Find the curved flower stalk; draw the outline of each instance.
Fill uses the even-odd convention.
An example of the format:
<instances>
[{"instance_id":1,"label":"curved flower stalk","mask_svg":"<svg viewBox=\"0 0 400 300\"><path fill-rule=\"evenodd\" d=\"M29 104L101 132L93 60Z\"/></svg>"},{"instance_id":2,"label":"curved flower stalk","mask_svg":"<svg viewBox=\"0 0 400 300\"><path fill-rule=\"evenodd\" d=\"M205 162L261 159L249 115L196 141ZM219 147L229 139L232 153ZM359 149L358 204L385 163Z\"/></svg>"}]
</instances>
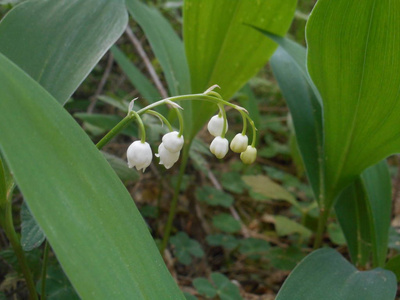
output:
<instances>
[{"instance_id":1,"label":"curved flower stalk","mask_svg":"<svg viewBox=\"0 0 400 300\"><path fill-rule=\"evenodd\" d=\"M238 111L242 115L243 121L243 131L235 136L230 146L231 150L237 153L241 153L240 158L244 163L249 164L255 161L257 152L255 146L256 129L252 120L244 108L226 101L214 90L218 86L214 85L202 94L195 94L170 97L153 103L137 111L133 111L133 104L136 99L132 100L129 106L129 110L127 116L105 136L100 141L96 146L100 149L106 145L110 140L125 128L133 120L137 120L141 140L133 142L128 149L127 153L128 163L129 167L135 167L139 170L144 170L150 165L152 158L152 153L150 145L146 141L145 128L140 116L145 113L153 115L157 117L168 126L170 132L166 134L162 137L162 141L158 148L158 153L154 154L160 159L160 163L167 169L171 168L179 159L180 153L184 144L183 130L184 126L181 110L184 110L175 102L182 101L207 101L216 104L219 108L219 114L212 117L207 126L210 133L215 137L210 146L210 150L216 157L220 159L225 157L229 150L229 141L224 137L228 129L228 124L226 114L224 107L228 106ZM171 125L165 117L152 109L160 105L166 105L175 110L177 114L179 122L179 131L174 131ZM248 139L246 134L248 121L253 130L253 138L251 146L248 143Z\"/></svg>"}]
</instances>

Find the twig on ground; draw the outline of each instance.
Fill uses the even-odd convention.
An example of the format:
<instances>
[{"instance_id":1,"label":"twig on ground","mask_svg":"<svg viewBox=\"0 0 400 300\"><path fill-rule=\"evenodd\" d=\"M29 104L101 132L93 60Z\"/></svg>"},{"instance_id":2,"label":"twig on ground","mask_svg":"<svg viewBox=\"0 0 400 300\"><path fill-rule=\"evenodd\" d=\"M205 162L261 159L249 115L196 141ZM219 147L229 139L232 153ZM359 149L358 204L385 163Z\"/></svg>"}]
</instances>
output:
<instances>
[{"instance_id":1,"label":"twig on ground","mask_svg":"<svg viewBox=\"0 0 400 300\"><path fill-rule=\"evenodd\" d=\"M111 52L109 52L109 54L105 70L99 84L95 93L91 98L90 101L90 105L88 106L87 113L92 113L96 104L98 100L98 96L102 93L103 90L107 80L111 72L112 66L113 66L114 58Z\"/></svg>"},{"instance_id":2,"label":"twig on ground","mask_svg":"<svg viewBox=\"0 0 400 300\"><path fill-rule=\"evenodd\" d=\"M163 98L167 98L168 94L162 84L156 72L140 42L131 29L128 25L125 31L129 39L132 43L136 49L139 55L142 59L152 79L155 84L157 89L162 97Z\"/></svg>"}]
</instances>

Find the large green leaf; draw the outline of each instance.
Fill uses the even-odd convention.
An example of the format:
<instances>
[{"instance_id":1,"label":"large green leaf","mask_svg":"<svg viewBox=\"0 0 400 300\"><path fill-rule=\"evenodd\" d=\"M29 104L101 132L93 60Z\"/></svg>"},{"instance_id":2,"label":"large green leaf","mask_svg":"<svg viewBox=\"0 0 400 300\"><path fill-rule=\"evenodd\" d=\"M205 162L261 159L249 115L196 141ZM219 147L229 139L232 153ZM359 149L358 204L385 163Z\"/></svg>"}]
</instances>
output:
<instances>
[{"instance_id":1,"label":"large green leaf","mask_svg":"<svg viewBox=\"0 0 400 300\"><path fill-rule=\"evenodd\" d=\"M65 103L68 99L97 63L107 50L117 39L122 33L127 23L127 14L123 0L74 0L64 1L42 0L31 0L15 7L0 23L0 51L37 81L61 103Z\"/></svg>"},{"instance_id":2,"label":"large green leaf","mask_svg":"<svg viewBox=\"0 0 400 300\"><path fill-rule=\"evenodd\" d=\"M324 107L324 139L326 186L326 194L328 201L333 202L336 195L365 169L391 154L400 152L400 91L400 57L397 52L400 47L400 36L398 32L400 25L400 2L388 0L335 0L319 0L314 9L307 24L308 60L308 70L323 99Z\"/></svg>"},{"instance_id":3,"label":"large green leaf","mask_svg":"<svg viewBox=\"0 0 400 300\"><path fill-rule=\"evenodd\" d=\"M322 169L321 161L323 156L322 151L322 111L320 103L312 88L309 83L308 76L306 70L306 49L300 45L288 40L280 38L278 41L281 45L272 57L271 64L273 71L288 105L292 118L297 140L309 180L314 192L315 198L319 200Z\"/></svg>"},{"instance_id":4,"label":"large green leaf","mask_svg":"<svg viewBox=\"0 0 400 300\"><path fill-rule=\"evenodd\" d=\"M214 84L218 84L221 88L221 95L228 100L265 64L276 48L276 44L269 40L263 38L261 34L245 24L250 24L279 35L284 35L288 29L294 14L297 0L263 0L259 1L247 0L239 0L235 1L227 0L184 0L184 42L191 76L192 92L202 92ZM193 111L196 120L192 130L192 135L198 131L217 108L206 103L193 103Z\"/></svg>"},{"instance_id":5,"label":"large green leaf","mask_svg":"<svg viewBox=\"0 0 400 300\"><path fill-rule=\"evenodd\" d=\"M46 235L64 270L82 299L184 299L164 264L145 223L141 217L129 194L110 166L88 137L68 113L39 85L0 53L0 146L5 158L11 169L29 207L31 212Z\"/></svg>"},{"instance_id":6,"label":"large green leaf","mask_svg":"<svg viewBox=\"0 0 400 300\"><path fill-rule=\"evenodd\" d=\"M393 273L379 268L369 271L360 272L348 262L338 253L331 249L328 248L315 251L306 257L292 272L285 282L277 296L276 300L337 300L394 300L397 288L396 278Z\"/></svg>"},{"instance_id":7,"label":"large green leaf","mask_svg":"<svg viewBox=\"0 0 400 300\"><path fill-rule=\"evenodd\" d=\"M170 96L190 93L190 77L183 44L181 40L169 23L156 8L150 7L139 0L126 0L126 5L132 17L141 27L145 33L147 38L151 45L153 51L163 69L166 80L168 84Z\"/></svg>"},{"instance_id":8,"label":"large green leaf","mask_svg":"<svg viewBox=\"0 0 400 300\"><path fill-rule=\"evenodd\" d=\"M351 256L353 261L363 266L369 261L371 254L375 265L383 267L386 259L387 253L389 231L391 215L391 179L386 161L383 161L378 164L371 167L365 170L360 178L342 192L338 198L335 208L338 219L345 235Z\"/></svg>"}]
</instances>

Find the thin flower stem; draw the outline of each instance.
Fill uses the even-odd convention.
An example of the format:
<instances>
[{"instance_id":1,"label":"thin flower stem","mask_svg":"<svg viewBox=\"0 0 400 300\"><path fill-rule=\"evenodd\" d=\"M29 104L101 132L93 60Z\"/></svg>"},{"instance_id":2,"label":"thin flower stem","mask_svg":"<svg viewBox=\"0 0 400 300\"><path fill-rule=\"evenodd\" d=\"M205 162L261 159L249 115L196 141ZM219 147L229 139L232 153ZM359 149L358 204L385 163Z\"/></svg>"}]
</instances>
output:
<instances>
[{"instance_id":1,"label":"thin flower stem","mask_svg":"<svg viewBox=\"0 0 400 300\"><path fill-rule=\"evenodd\" d=\"M8 199L6 207L5 214L2 224L5 233L15 253L25 279L29 293L29 300L39 300L36 292L35 285L32 274L30 269L24 252L21 246L20 241L16 232L13 224L12 211L12 207L10 199Z\"/></svg>"},{"instance_id":2,"label":"thin flower stem","mask_svg":"<svg viewBox=\"0 0 400 300\"><path fill-rule=\"evenodd\" d=\"M134 117L135 116L129 113L126 117L122 120L112 129L96 144L96 146L99 150L101 149L107 144L118 134L125 128L129 125L129 123L133 121Z\"/></svg>"},{"instance_id":3,"label":"thin flower stem","mask_svg":"<svg viewBox=\"0 0 400 300\"><path fill-rule=\"evenodd\" d=\"M181 137L183 135L184 127L184 122L182 114L179 108L174 108L178 117L179 125L179 132L178 137Z\"/></svg>"},{"instance_id":4,"label":"thin flower stem","mask_svg":"<svg viewBox=\"0 0 400 300\"><path fill-rule=\"evenodd\" d=\"M246 135L247 129L247 118L245 113L241 110L239 110L239 111L242 116L243 122L243 126L242 135Z\"/></svg>"},{"instance_id":5,"label":"thin flower stem","mask_svg":"<svg viewBox=\"0 0 400 300\"><path fill-rule=\"evenodd\" d=\"M164 232L164 234L160 251L162 255L163 255L168 243L172 228L174 218L175 218L178 201L178 197L180 192L183 176L185 172L188 160L190 147L191 145L191 141L187 142L189 143L185 143L185 148L184 146L183 153L177 183L174 190L174 194L171 203L170 209L166 226Z\"/></svg>"},{"instance_id":6,"label":"thin flower stem","mask_svg":"<svg viewBox=\"0 0 400 300\"><path fill-rule=\"evenodd\" d=\"M223 129L221 134L221 138L225 138L225 136L227 129L227 121L226 112L223 105L219 104L218 105L223 118Z\"/></svg>"},{"instance_id":7,"label":"thin flower stem","mask_svg":"<svg viewBox=\"0 0 400 300\"><path fill-rule=\"evenodd\" d=\"M141 140L141 143L145 143L146 141L146 136L145 127L141 118L138 113L133 110L129 112L130 114L134 115L135 118L139 127L140 136Z\"/></svg>"},{"instance_id":8,"label":"thin flower stem","mask_svg":"<svg viewBox=\"0 0 400 300\"><path fill-rule=\"evenodd\" d=\"M161 114L158 112L152 110L148 110L147 112L146 110L146 113L157 117L164 123L166 124L170 132L171 131L173 130L171 125L169 121Z\"/></svg>"},{"instance_id":9,"label":"thin flower stem","mask_svg":"<svg viewBox=\"0 0 400 300\"><path fill-rule=\"evenodd\" d=\"M48 242L46 239L45 243L45 247L44 250L42 267L41 276L41 300L45 300L46 298L46 283L47 271L47 267L49 252L50 247Z\"/></svg>"}]
</instances>

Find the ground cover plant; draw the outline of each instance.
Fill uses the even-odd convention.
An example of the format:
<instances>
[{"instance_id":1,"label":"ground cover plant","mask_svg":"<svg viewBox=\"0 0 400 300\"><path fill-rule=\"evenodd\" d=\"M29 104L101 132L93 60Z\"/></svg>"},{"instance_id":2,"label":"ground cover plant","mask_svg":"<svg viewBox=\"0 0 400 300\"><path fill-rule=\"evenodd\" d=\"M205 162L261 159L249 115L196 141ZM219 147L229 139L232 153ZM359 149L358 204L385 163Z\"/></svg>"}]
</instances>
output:
<instances>
[{"instance_id":1,"label":"ground cover plant","mask_svg":"<svg viewBox=\"0 0 400 300\"><path fill-rule=\"evenodd\" d=\"M399 235L396 229L400 205L400 169L396 154L400 153L399 47L399 4L390 0L283 1L219 0L150 1L128 0L73 0L69 1L27 0L23 1L0 1L0 224L0 299L396 299L399 270Z\"/></svg>"}]
</instances>

